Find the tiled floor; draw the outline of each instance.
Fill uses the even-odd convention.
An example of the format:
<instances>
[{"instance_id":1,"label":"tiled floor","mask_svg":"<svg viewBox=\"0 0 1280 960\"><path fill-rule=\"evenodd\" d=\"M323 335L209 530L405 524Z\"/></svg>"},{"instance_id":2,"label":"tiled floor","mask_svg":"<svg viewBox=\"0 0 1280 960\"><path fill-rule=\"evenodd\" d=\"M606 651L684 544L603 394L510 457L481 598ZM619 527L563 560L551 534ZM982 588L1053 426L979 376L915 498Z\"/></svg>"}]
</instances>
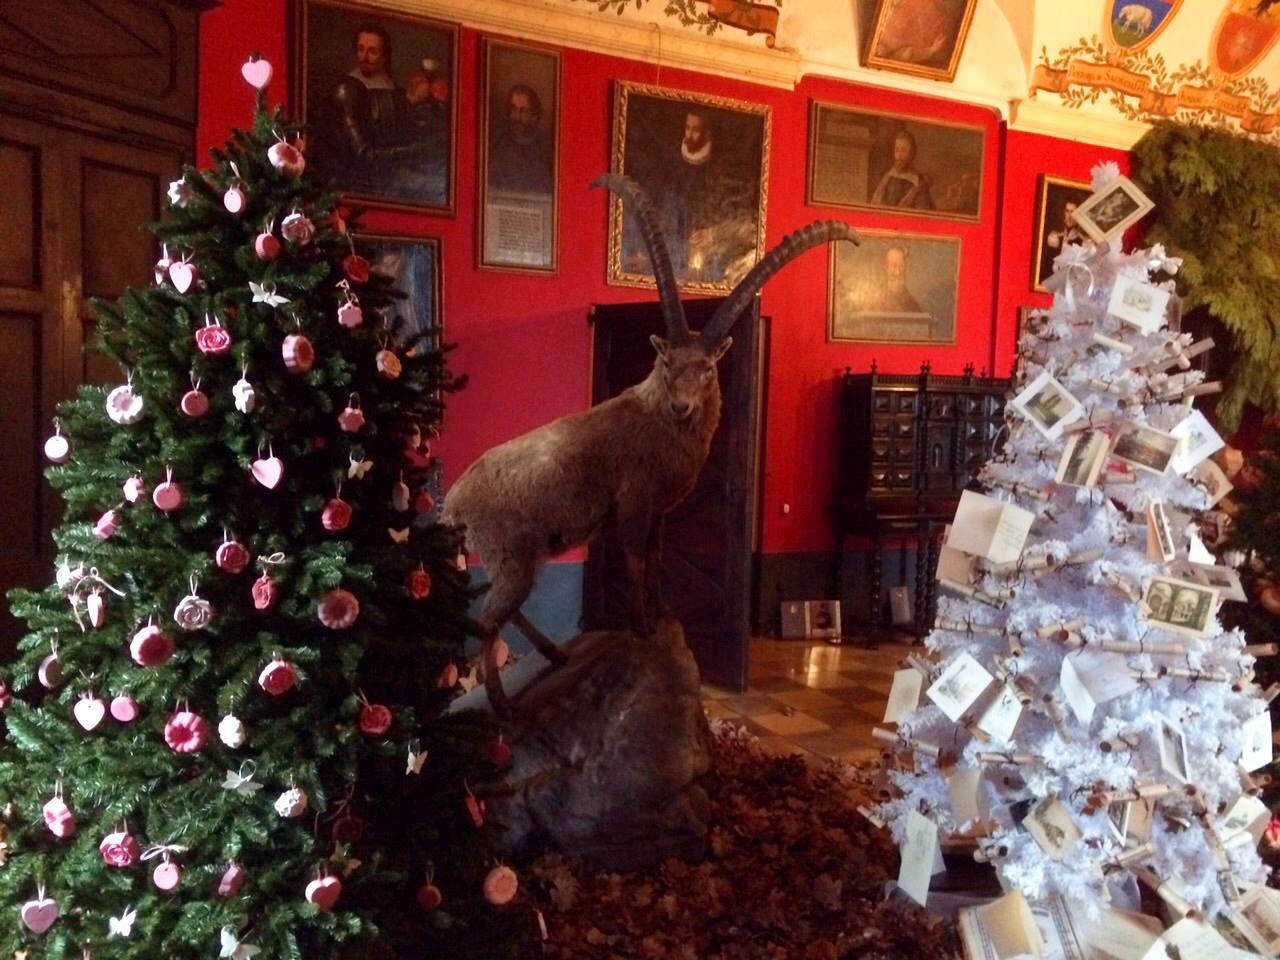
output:
<instances>
[{"instance_id":1,"label":"tiled floor","mask_svg":"<svg viewBox=\"0 0 1280 960\"><path fill-rule=\"evenodd\" d=\"M709 716L741 724L759 737L764 748L781 753L796 752L854 762L875 758L880 752L871 737L872 726L880 722L894 671L910 648L906 637L900 642L881 642L876 650L849 644L835 646L822 642L752 639L749 654L749 686L745 695L704 684L704 704Z\"/></svg>"}]
</instances>

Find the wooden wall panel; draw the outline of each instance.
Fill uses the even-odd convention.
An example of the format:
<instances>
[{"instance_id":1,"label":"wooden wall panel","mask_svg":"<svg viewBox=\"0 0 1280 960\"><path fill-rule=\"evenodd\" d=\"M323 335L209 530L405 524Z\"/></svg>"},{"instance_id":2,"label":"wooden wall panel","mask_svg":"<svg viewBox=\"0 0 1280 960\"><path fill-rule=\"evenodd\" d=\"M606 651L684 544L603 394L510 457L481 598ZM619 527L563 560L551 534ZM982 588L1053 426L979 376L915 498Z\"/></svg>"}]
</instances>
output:
<instances>
[{"instance_id":1,"label":"wooden wall panel","mask_svg":"<svg viewBox=\"0 0 1280 960\"><path fill-rule=\"evenodd\" d=\"M0 490L7 491L0 499L0 540L5 546L0 552L0 598L13 586L29 584L40 556L42 535L41 499L30 496L41 485L37 412L40 406L40 315L2 311L0 315L0 377L0 444ZM12 623L7 602L0 602L0 637L13 634L16 625Z\"/></svg>"},{"instance_id":2,"label":"wooden wall panel","mask_svg":"<svg viewBox=\"0 0 1280 960\"><path fill-rule=\"evenodd\" d=\"M34 226L38 223L39 173L39 151L30 145L0 139L0 197L5 198L0 210L0 228L5 240L0 245L0 286L34 290L40 283L39 235Z\"/></svg>"}]
</instances>

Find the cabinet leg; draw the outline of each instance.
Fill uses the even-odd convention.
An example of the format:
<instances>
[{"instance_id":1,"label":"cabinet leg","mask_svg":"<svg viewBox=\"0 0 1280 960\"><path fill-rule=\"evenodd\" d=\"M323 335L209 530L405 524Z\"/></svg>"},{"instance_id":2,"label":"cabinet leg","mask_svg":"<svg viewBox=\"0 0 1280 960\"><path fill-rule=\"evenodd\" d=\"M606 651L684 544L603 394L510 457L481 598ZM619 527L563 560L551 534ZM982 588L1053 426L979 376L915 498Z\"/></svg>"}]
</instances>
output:
<instances>
[{"instance_id":1,"label":"cabinet leg","mask_svg":"<svg viewBox=\"0 0 1280 960\"><path fill-rule=\"evenodd\" d=\"M872 648L877 647L882 624L882 576L883 554L880 530L877 525L873 535L873 541L871 579L871 615L869 619L869 628L868 645Z\"/></svg>"}]
</instances>

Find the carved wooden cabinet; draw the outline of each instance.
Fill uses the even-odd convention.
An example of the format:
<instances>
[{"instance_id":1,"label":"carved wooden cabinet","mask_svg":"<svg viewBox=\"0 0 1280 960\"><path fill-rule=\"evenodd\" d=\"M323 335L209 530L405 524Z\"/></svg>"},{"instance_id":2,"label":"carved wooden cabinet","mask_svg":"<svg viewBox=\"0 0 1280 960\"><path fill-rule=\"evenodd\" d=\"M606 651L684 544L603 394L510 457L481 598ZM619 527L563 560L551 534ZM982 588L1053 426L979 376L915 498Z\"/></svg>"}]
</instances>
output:
<instances>
[{"instance_id":1,"label":"carved wooden cabinet","mask_svg":"<svg viewBox=\"0 0 1280 960\"><path fill-rule=\"evenodd\" d=\"M927 362L917 374L880 373L873 362L870 373L854 374L848 368L841 379L839 451L834 515L837 546L834 583L837 592L843 582L844 544L849 535L869 535L873 548L870 576L870 621L874 628L880 626L882 614L883 542L892 535L917 544L913 622L918 635L926 630L934 609L933 570L936 564L936 534L952 516L959 496L994 453L1004 421L1003 405L1012 381L975 375L971 364L962 375L933 375ZM917 548L922 541L928 547L922 556Z\"/></svg>"}]
</instances>

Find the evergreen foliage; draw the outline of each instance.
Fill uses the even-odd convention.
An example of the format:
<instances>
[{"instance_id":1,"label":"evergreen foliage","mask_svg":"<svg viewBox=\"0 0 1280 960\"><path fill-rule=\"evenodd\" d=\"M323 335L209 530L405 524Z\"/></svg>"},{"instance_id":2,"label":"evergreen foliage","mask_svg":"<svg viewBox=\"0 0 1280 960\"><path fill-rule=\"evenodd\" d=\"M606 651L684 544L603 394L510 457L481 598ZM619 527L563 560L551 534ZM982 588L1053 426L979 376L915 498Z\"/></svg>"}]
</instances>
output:
<instances>
[{"instance_id":1,"label":"evergreen foliage","mask_svg":"<svg viewBox=\"0 0 1280 960\"><path fill-rule=\"evenodd\" d=\"M1230 331L1235 358L1226 380L1226 390L1215 407L1216 418L1231 429L1238 425L1245 405L1249 402L1269 411L1280 411L1280 322L1274 317L1274 306L1280 299L1280 150L1275 145L1220 129L1159 123L1134 147L1133 176L1156 204L1154 219L1144 241L1163 244L1172 255L1183 258L1179 287L1185 310L1206 312Z\"/></svg>"},{"instance_id":2,"label":"evergreen foliage","mask_svg":"<svg viewBox=\"0 0 1280 960\"><path fill-rule=\"evenodd\" d=\"M217 956L227 932L272 959L378 955L496 960L514 955L517 933L529 931L527 912L486 904L481 884L495 861L468 808L468 792L494 773L483 754L491 729L473 717L440 717L453 692L440 678L462 654L471 588L456 564L458 533L416 516L424 503L392 503L395 484L422 485L429 459L415 445L439 424L444 393L457 387L431 331L395 319L394 293L356 257L332 192L269 161L269 149L301 134L258 94L252 132L235 131L208 171L188 168L170 189L171 216L153 229L174 260L190 257L201 278L184 296L158 269L157 285L96 307L101 320L97 349L120 364L144 406L138 422L123 426L106 416L107 389L88 385L59 407L59 430L72 441L71 458L47 472L65 502L65 521L55 533L63 583L11 595L15 612L30 626L16 660L5 666L7 739L0 748L0 797L7 823L7 862L0 869L0 896L10 913L0 928L0 956L156 959ZM75 701L91 692L106 700L129 693L141 708L132 724L108 718L88 733L72 717ZM308 217L316 229L308 242L283 241L274 261L255 255L254 239L293 213ZM177 652L161 666L139 666L130 656L131 637L151 623L174 639ZM204 748L183 754L166 745L165 724L181 709L209 722ZM347 630L322 625L317 606L334 589L350 591L360 603L358 617ZM117 830L129 832L152 858L121 867L107 865L98 844ZM43 937L27 931L17 913L42 888L61 913ZM78 828L61 840L42 821L42 808L59 785ZM343 892L330 912L308 902L303 892L321 870L342 878ZM174 620L176 604L193 593L213 605L212 621L186 632ZM279 696L269 695L258 682L265 665L280 658L293 666L297 683ZM300 332L315 346L310 372L286 370L281 342ZM235 574L215 564L215 551L228 537L240 541L257 561ZM151 880L163 845L185 872L176 890L165 894ZM250 462L272 454L284 462L283 480L272 490L250 478ZM232 337L229 351L212 355L197 349L196 331L219 323ZM151 492L171 472L186 501L168 513L152 505ZM278 814L272 802L293 785L310 796L306 812L293 820ZM67 681L46 694L37 681L40 665L55 647ZM320 521L325 505L339 495L353 509L348 527L330 532ZM248 741L235 750L212 731L232 713L246 725ZM277 584L278 603L256 610L250 587L264 572ZM358 297L364 324L344 327L335 316L347 297L344 278ZM184 416L178 402L195 383L211 403L203 417ZM242 865L248 882L232 897L214 893L232 861ZM391 728L382 734L361 721L369 703L391 708ZM253 385L257 401L250 413L233 405L233 385L243 376ZM423 909L415 893L431 877L444 896L439 909ZM350 433L337 420L357 393L365 425ZM97 590L106 601L105 621L94 629L82 602ZM240 216L224 208L223 192L237 183L248 197ZM378 350L393 349L403 369L392 379L374 361ZM109 936L109 918L137 912L129 936ZM122 498L122 483L136 475L147 487L135 503ZM416 599L407 586L417 570L430 576L429 594ZM228 771L251 777L257 791L225 788ZM117 530L101 540L94 521L113 509ZM255 301L250 282L289 301L275 306ZM413 748L430 753L420 774L405 771Z\"/></svg>"}]
</instances>

